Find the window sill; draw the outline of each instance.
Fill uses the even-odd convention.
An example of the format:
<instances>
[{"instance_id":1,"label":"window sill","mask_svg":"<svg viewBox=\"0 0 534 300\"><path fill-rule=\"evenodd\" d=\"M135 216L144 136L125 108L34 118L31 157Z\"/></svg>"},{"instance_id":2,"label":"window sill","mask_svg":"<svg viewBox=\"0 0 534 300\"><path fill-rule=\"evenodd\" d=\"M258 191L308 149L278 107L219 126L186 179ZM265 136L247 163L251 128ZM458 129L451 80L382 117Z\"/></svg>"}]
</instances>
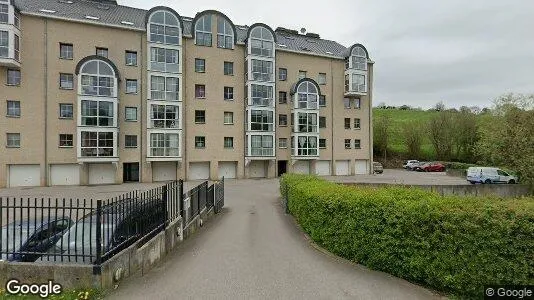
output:
<instances>
[{"instance_id":1,"label":"window sill","mask_svg":"<svg viewBox=\"0 0 534 300\"><path fill-rule=\"evenodd\" d=\"M138 92L125 92L125 94L130 95L138 95Z\"/></svg>"},{"instance_id":2,"label":"window sill","mask_svg":"<svg viewBox=\"0 0 534 300\"><path fill-rule=\"evenodd\" d=\"M69 88L59 87L60 90L74 90L74 88Z\"/></svg>"},{"instance_id":3,"label":"window sill","mask_svg":"<svg viewBox=\"0 0 534 300\"><path fill-rule=\"evenodd\" d=\"M224 74L224 76L236 76L233 74Z\"/></svg>"},{"instance_id":4,"label":"window sill","mask_svg":"<svg viewBox=\"0 0 534 300\"><path fill-rule=\"evenodd\" d=\"M195 122L195 124L201 124L199 125L204 124L205 124L205 122Z\"/></svg>"},{"instance_id":5,"label":"window sill","mask_svg":"<svg viewBox=\"0 0 534 300\"><path fill-rule=\"evenodd\" d=\"M130 64L127 64L125 66L132 67L136 67L139 65L135 64L137 65Z\"/></svg>"},{"instance_id":6,"label":"window sill","mask_svg":"<svg viewBox=\"0 0 534 300\"><path fill-rule=\"evenodd\" d=\"M361 130L361 128L355 128L352 130Z\"/></svg>"},{"instance_id":7,"label":"window sill","mask_svg":"<svg viewBox=\"0 0 534 300\"><path fill-rule=\"evenodd\" d=\"M234 147L224 147L224 149L229 150L234 150Z\"/></svg>"},{"instance_id":8,"label":"window sill","mask_svg":"<svg viewBox=\"0 0 534 300\"><path fill-rule=\"evenodd\" d=\"M195 69L195 73L207 73L204 71L196 71Z\"/></svg>"},{"instance_id":9,"label":"window sill","mask_svg":"<svg viewBox=\"0 0 534 300\"><path fill-rule=\"evenodd\" d=\"M71 149L75 147L73 146L58 146L58 148L63 149Z\"/></svg>"},{"instance_id":10,"label":"window sill","mask_svg":"<svg viewBox=\"0 0 534 300\"><path fill-rule=\"evenodd\" d=\"M70 60L71 61L75 59L71 58L59 57L60 60Z\"/></svg>"},{"instance_id":11,"label":"window sill","mask_svg":"<svg viewBox=\"0 0 534 300\"><path fill-rule=\"evenodd\" d=\"M279 149L287 149L289 147L279 147Z\"/></svg>"},{"instance_id":12,"label":"window sill","mask_svg":"<svg viewBox=\"0 0 534 300\"><path fill-rule=\"evenodd\" d=\"M205 147L195 147L195 149L205 149Z\"/></svg>"},{"instance_id":13,"label":"window sill","mask_svg":"<svg viewBox=\"0 0 534 300\"><path fill-rule=\"evenodd\" d=\"M353 148L347 147L344 148L347 150L349 150Z\"/></svg>"},{"instance_id":14,"label":"window sill","mask_svg":"<svg viewBox=\"0 0 534 300\"><path fill-rule=\"evenodd\" d=\"M325 147L321 147L318 149L328 149Z\"/></svg>"},{"instance_id":15,"label":"window sill","mask_svg":"<svg viewBox=\"0 0 534 300\"><path fill-rule=\"evenodd\" d=\"M18 115L6 115L7 118L21 118L21 116L20 115L16 116Z\"/></svg>"},{"instance_id":16,"label":"window sill","mask_svg":"<svg viewBox=\"0 0 534 300\"><path fill-rule=\"evenodd\" d=\"M137 149L137 146L125 146L125 149Z\"/></svg>"},{"instance_id":17,"label":"window sill","mask_svg":"<svg viewBox=\"0 0 534 300\"><path fill-rule=\"evenodd\" d=\"M279 124L279 127L287 127L287 123L286 125Z\"/></svg>"},{"instance_id":18,"label":"window sill","mask_svg":"<svg viewBox=\"0 0 534 300\"><path fill-rule=\"evenodd\" d=\"M224 101L232 101L233 103L234 99L224 99Z\"/></svg>"},{"instance_id":19,"label":"window sill","mask_svg":"<svg viewBox=\"0 0 534 300\"><path fill-rule=\"evenodd\" d=\"M18 84L12 84L6 83L6 86L15 87L20 87L20 83Z\"/></svg>"},{"instance_id":20,"label":"window sill","mask_svg":"<svg viewBox=\"0 0 534 300\"><path fill-rule=\"evenodd\" d=\"M125 122L138 122L137 118L136 120L125 120Z\"/></svg>"},{"instance_id":21,"label":"window sill","mask_svg":"<svg viewBox=\"0 0 534 300\"><path fill-rule=\"evenodd\" d=\"M206 97L195 97L195 99L206 99Z\"/></svg>"},{"instance_id":22,"label":"window sill","mask_svg":"<svg viewBox=\"0 0 534 300\"><path fill-rule=\"evenodd\" d=\"M224 125L234 125L234 123L224 123Z\"/></svg>"},{"instance_id":23,"label":"window sill","mask_svg":"<svg viewBox=\"0 0 534 300\"><path fill-rule=\"evenodd\" d=\"M59 117L59 119L64 120L73 120L73 117Z\"/></svg>"},{"instance_id":24,"label":"window sill","mask_svg":"<svg viewBox=\"0 0 534 300\"><path fill-rule=\"evenodd\" d=\"M20 146L6 146L6 148L10 148L14 149L21 148Z\"/></svg>"},{"instance_id":25,"label":"window sill","mask_svg":"<svg viewBox=\"0 0 534 300\"><path fill-rule=\"evenodd\" d=\"M354 149L359 150L363 149L360 147L355 147Z\"/></svg>"}]
</instances>

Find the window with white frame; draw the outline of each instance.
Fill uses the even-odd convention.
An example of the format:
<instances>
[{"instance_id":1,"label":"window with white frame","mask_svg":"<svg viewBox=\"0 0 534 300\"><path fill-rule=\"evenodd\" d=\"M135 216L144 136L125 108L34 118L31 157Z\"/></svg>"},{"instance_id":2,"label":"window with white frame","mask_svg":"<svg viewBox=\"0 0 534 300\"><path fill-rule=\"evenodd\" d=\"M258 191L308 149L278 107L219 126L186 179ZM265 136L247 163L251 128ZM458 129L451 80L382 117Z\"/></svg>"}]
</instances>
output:
<instances>
[{"instance_id":1,"label":"window with white frame","mask_svg":"<svg viewBox=\"0 0 534 300\"><path fill-rule=\"evenodd\" d=\"M297 139L297 155L300 156L317 156L318 154L318 138L314 136L299 136Z\"/></svg>"},{"instance_id":2,"label":"window with white frame","mask_svg":"<svg viewBox=\"0 0 534 300\"><path fill-rule=\"evenodd\" d=\"M73 141L73 134L60 134L59 137L59 147L62 148L70 148L74 146Z\"/></svg>"},{"instance_id":3,"label":"window with white frame","mask_svg":"<svg viewBox=\"0 0 534 300\"><path fill-rule=\"evenodd\" d=\"M217 48L233 49L234 43L234 34L232 25L224 18L220 16L218 16L217 27Z\"/></svg>"},{"instance_id":4,"label":"window with white frame","mask_svg":"<svg viewBox=\"0 0 534 300\"><path fill-rule=\"evenodd\" d=\"M224 148L229 149L233 149L234 147L234 138L232 137L224 137Z\"/></svg>"},{"instance_id":5,"label":"window with white frame","mask_svg":"<svg viewBox=\"0 0 534 300\"><path fill-rule=\"evenodd\" d=\"M179 128L179 106L171 105L161 105L151 104L151 128L168 128L172 129L175 128Z\"/></svg>"},{"instance_id":6,"label":"window with white frame","mask_svg":"<svg viewBox=\"0 0 534 300\"><path fill-rule=\"evenodd\" d=\"M207 46L211 47L212 45L211 19L211 15L209 14L203 16L196 21L195 26L195 44L199 46Z\"/></svg>"},{"instance_id":7,"label":"window with white frame","mask_svg":"<svg viewBox=\"0 0 534 300\"><path fill-rule=\"evenodd\" d=\"M204 73L206 69L205 59L195 58L195 72L200 73Z\"/></svg>"},{"instance_id":8,"label":"window with white frame","mask_svg":"<svg viewBox=\"0 0 534 300\"><path fill-rule=\"evenodd\" d=\"M18 13L15 13L14 16L14 23L15 27L20 29L20 17Z\"/></svg>"},{"instance_id":9,"label":"window with white frame","mask_svg":"<svg viewBox=\"0 0 534 300\"><path fill-rule=\"evenodd\" d=\"M64 59L71 60L73 59L73 45L71 44L66 44L60 43L60 59Z\"/></svg>"},{"instance_id":10,"label":"window with white frame","mask_svg":"<svg viewBox=\"0 0 534 300\"><path fill-rule=\"evenodd\" d=\"M313 83L308 81L304 81L298 86L297 90L298 108L305 109L318 109L318 92L317 88Z\"/></svg>"},{"instance_id":11,"label":"window with white frame","mask_svg":"<svg viewBox=\"0 0 534 300\"><path fill-rule=\"evenodd\" d=\"M10 117L19 117L21 116L21 112L20 101L16 101L8 100L7 103L7 116Z\"/></svg>"},{"instance_id":12,"label":"window with white frame","mask_svg":"<svg viewBox=\"0 0 534 300\"><path fill-rule=\"evenodd\" d=\"M354 100L354 109L360 109L361 107L361 99L357 98L355 99Z\"/></svg>"},{"instance_id":13,"label":"window with white frame","mask_svg":"<svg viewBox=\"0 0 534 300\"><path fill-rule=\"evenodd\" d=\"M0 31L0 57L8 57L9 55L9 32L7 31Z\"/></svg>"},{"instance_id":14,"label":"window with white frame","mask_svg":"<svg viewBox=\"0 0 534 300\"><path fill-rule=\"evenodd\" d=\"M252 105L259 106L273 106L273 88L272 86L260 85L252 84L251 89Z\"/></svg>"},{"instance_id":15,"label":"window with white frame","mask_svg":"<svg viewBox=\"0 0 534 300\"><path fill-rule=\"evenodd\" d=\"M361 119L359 118L354 118L354 129L361 129Z\"/></svg>"},{"instance_id":16,"label":"window with white frame","mask_svg":"<svg viewBox=\"0 0 534 300\"><path fill-rule=\"evenodd\" d=\"M151 47L150 58L150 65L152 71L156 71L172 73L179 73L179 51L175 49L160 48L156 47Z\"/></svg>"},{"instance_id":17,"label":"window with white frame","mask_svg":"<svg viewBox=\"0 0 534 300\"><path fill-rule=\"evenodd\" d=\"M125 54L125 62L127 66L137 66L137 52L135 51L126 51Z\"/></svg>"},{"instance_id":18,"label":"window with white frame","mask_svg":"<svg viewBox=\"0 0 534 300\"><path fill-rule=\"evenodd\" d=\"M157 11L151 15L149 22L150 30L150 42L156 43L160 43L174 45L180 45L180 32L179 21L175 15L167 11Z\"/></svg>"},{"instance_id":19,"label":"window with white frame","mask_svg":"<svg viewBox=\"0 0 534 300\"><path fill-rule=\"evenodd\" d=\"M232 87L224 87L224 100L234 100L234 88Z\"/></svg>"},{"instance_id":20,"label":"window with white frame","mask_svg":"<svg viewBox=\"0 0 534 300\"><path fill-rule=\"evenodd\" d=\"M297 131L300 132L307 132L314 133L318 132L318 117L317 113L300 113L299 111L298 115L297 126Z\"/></svg>"},{"instance_id":21,"label":"window with white frame","mask_svg":"<svg viewBox=\"0 0 534 300\"><path fill-rule=\"evenodd\" d=\"M150 133L150 155L154 157L179 157L179 134L173 133Z\"/></svg>"},{"instance_id":22,"label":"window with white frame","mask_svg":"<svg viewBox=\"0 0 534 300\"><path fill-rule=\"evenodd\" d=\"M224 124L227 125L233 125L234 123L234 113L232 112L224 112Z\"/></svg>"},{"instance_id":23,"label":"window with white frame","mask_svg":"<svg viewBox=\"0 0 534 300\"><path fill-rule=\"evenodd\" d=\"M274 43L274 39L272 34L267 28L261 27L256 27L251 31L250 38L250 53L254 55L264 56L269 57L273 57L274 53L273 51Z\"/></svg>"},{"instance_id":24,"label":"window with white frame","mask_svg":"<svg viewBox=\"0 0 534 300\"><path fill-rule=\"evenodd\" d=\"M279 80L282 81L286 81L287 79L287 69L285 68L279 68Z\"/></svg>"},{"instance_id":25,"label":"window with white frame","mask_svg":"<svg viewBox=\"0 0 534 300\"><path fill-rule=\"evenodd\" d=\"M4 23L7 24L9 19L9 6L6 4L0 4L0 23Z\"/></svg>"},{"instance_id":26,"label":"window with white frame","mask_svg":"<svg viewBox=\"0 0 534 300\"><path fill-rule=\"evenodd\" d=\"M7 72L7 85L15 86L19 86L21 83L21 74L20 70L10 69L8 69Z\"/></svg>"},{"instance_id":27,"label":"window with white frame","mask_svg":"<svg viewBox=\"0 0 534 300\"><path fill-rule=\"evenodd\" d=\"M138 89L137 80L133 79L127 79L126 82L126 93L131 94L137 94Z\"/></svg>"},{"instance_id":28,"label":"window with white frame","mask_svg":"<svg viewBox=\"0 0 534 300\"><path fill-rule=\"evenodd\" d=\"M105 101L101 101L81 100L81 126L94 126L109 127L114 126L114 107L113 102Z\"/></svg>"},{"instance_id":29,"label":"window with white frame","mask_svg":"<svg viewBox=\"0 0 534 300\"><path fill-rule=\"evenodd\" d=\"M5 145L9 148L19 148L21 144L21 137L20 133L8 133L6 134L7 140L7 144Z\"/></svg>"},{"instance_id":30,"label":"window with white frame","mask_svg":"<svg viewBox=\"0 0 534 300\"><path fill-rule=\"evenodd\" d=\"M81 154L82 157L114 157L114 136L113 132L102 132L82 131L80 144Z\"/></svg>"},{"instance_id":31,"label":"window with white frame","mask_svg":"<svg viewBox=\"0 0 534 300\"><path fill-rule=\"evenodd\" d=\"M224 64L224 75L234 75L234 63L232 62L225 61Z\"/></svg>"},{"instance_id":32,"label":"window with white frame","mask_svg":"<svg viewBox=\"0 0 534 300\"><path fill-rule=\"evenodd\" d=\"M344 139L345 149L351 149L351 140L349 139Z\"/></svg>"},{"instance_id":33,"label":"window with white frame","mask_svg":"<svg viewBox=\"0 0 534 300\"><path fill-rule=\"evenodd\" d=\"M287 138L279 138L279 148L283 149L287 148Z\"/></svg>"},{"instance_id":34,"label":"window with white frame","mask_svg":"<svg viewBox=\"0 0 534 300\"><path fill-rule=\"evenodd\" d=\"M365 75L357 74L353 74L352 77L352 91L359 92L366 92L366 77Z\"/></svg>"},{"instance_id":35,"label":"window with white frame","mask_svg":"<svg viewBox=\"0 0 534 300\"><path fill-rule=\"evenodd\" d=\"M14 36L14 56L15 60L20 61L20 38L16 33Z\"/></svg>"},{"instance_id":36,"label":"window with white frame","mask_svg":"<svg viewBox=\"0 0 534 300\"><path fill-rule=\"evenodd\" d=\"M346 109L350 109L351 107L351 99L349 98L344 98L344 108Z\"/></svg>"},{"instance_id":37,"label":"window with white frame","mask_svg":"<svg viewBox=\"0 0 534 300\"><path fill-rule=\"evenodd\" d=\"M260 60L252 59L252 72L253 80L260 81L272 81L273 73L273 62L269 61Z\"/></svg>"},{"instance_id":38,"label":"window with white frame","mask_svg":"<svg viewBox=\"0 0 534 300\"><path fill-rule=\"evenodd\" d=\"M195 148L205 148L206 146L206 141L205 136L195 136Z\"/></svg>"},{"instance_id":39,"label":"window with white frame","mask_svg":"<svg viewBox=\"0 0 534 300\"><path fill-rule=\"evenodd\" d=\"M362 47L358 46L353 48L352 53L352 68L358 70L366 71L367 69L367 56L365 51Z\"/></svg>"},{"instance_id":40,"label":"window with white frame","mask_svg":"<svg viewBox=\"0 0 534 300\"><path fill-rule=\"evenodd\" d=\"M269 135L252 135L251 138L251 155L254 156L270 156L274 155L273 142L273 136Z\"/></svg>"},{"instance_id":41,"label":"window with white frame","mask_svg":"<svg viewBox=\"0 0 534 300\"><path fill-rule=\"evenodd\" d=\"M175 101L179 100L179 77L171 77L159 76L151 75L151 80L150 84L151 92L151 100L160 100Z\"/></svg>"},{"instance_id":42,"label":"window with white frame","mask_svg":"<svg viewBox=\"0 0 534 300\"><path fill-rule=\"evenodd\" d=\"M254 131L267 131L265 132L273 131L274 122L274 118L273 117L274 113L272 111L264 110L252 110L251 113L251 130Z\"/></svg>"},{"instance_id":43,"label":"window with white frame","mask_svg":"<svg viewBox=\"0 0 534 300\"><path fill-rule=\"evenodd\" d=\"M137 107L126 107L125 110L125 121L132 122L138 121L137 120Z\"/></svg>"},{"instance_id":44,"label":"window with white frame","mask_svg":"<svg viewBox=\"0 0 534 300\"><path fill-rule=\"evenodd\" d=\"M103 96L107 96L109 97L115 95L114 89L115 87L115 73L113 69L110 65L102 61L94 60L86 63L81 69L81 95Z\"/></svg>"},{"instance_id":45,"label":"window with white frame","mask_svg":"<svg viewBox=\"0 0 534 300\"><path fill-rule=\"evenodd\" d=\"M73 89L73 74L61 73L60 74L60 88L63 89Z\"/></svg>"},{"instance_id":46,"label":"window with white frame","mask_svg":"<svg viewBox=\"0 0 534 300\"><path fill-rule=\"evenodd\" d=\"M59 118L62 119L72 119L73 117L73 104L69 104L61 103L60 105L59 114Z\"/></svg>"},{"instance_id":47,"label":"window with white frame","mask_svg":"<svg viewBox=\"0 0 534 300\"><path fill-rule=\"evenodd\" d=\"M354 148L357 149L361 149L361 140L359 139L355 139L354 142Z\"/></svg>"}]
</instances>

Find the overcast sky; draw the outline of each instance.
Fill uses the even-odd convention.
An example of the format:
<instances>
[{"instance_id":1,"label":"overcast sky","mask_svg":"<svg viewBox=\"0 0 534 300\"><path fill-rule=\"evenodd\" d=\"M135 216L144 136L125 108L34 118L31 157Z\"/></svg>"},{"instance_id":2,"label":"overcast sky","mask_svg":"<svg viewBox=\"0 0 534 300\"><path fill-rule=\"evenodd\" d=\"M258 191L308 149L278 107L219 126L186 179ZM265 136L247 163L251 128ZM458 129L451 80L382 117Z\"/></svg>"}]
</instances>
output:
<instances>
[{"instance_id":1,"label":"overcast sky","mask_svg":"<svg viewBox=\"0 0 534 300\"><path fill-rule=\"evenodd\" d=\"M303 27L309 31L319 33L322 38L334 40L346 46L359 42L365 45L375 63L374 94L374 104L384 102L390 105L408 105L427 108L442 100L449 108L464 105L491 106L491 100L504 93L534 93L534 0L528 0L394 0L342 0L308 1L272 0L267 1L221 0L196 1L160 0L117 0L120 4L148 9L157 5L164 5L175 9L180 15L192 17L198 12L208 9L215 9L227 14L236 25L250 25L256 22L263 22L274 28L280 26L298 30Z\"/></svg>"}]
</instances>

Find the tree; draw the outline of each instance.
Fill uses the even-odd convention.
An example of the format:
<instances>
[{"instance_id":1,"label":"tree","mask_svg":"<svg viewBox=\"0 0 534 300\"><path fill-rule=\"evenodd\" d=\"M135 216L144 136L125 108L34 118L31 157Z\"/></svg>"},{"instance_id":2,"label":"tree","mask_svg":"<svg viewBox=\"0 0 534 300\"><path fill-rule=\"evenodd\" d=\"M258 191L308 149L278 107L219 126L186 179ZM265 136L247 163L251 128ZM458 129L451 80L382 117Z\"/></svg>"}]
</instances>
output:
<instances>
[{"instance_id":1,"label":"tree","mask_svg":"<svg viewBox=\"0 0 534 300\"><path fill-rule=\"evenodd\" d=\"M386 108L386 103L384 102L380 102L379 104L378 102L377 108L384 109Z\"/></svg>"},{"instance_id":2,"label":"tree","mask_svg":"<svg viewBox=\"0 0 534 300\"><path fill-rule=\"evenodd\" d=\"M419 158L421 154L421 148L423 140L424 134L424 127L419 122L415 121L411 121L404 125L403 130L403 134L404 142L408 150L409 157L414 158Z\"/></svg>"},{"instance_id":3,"label":"tree","mask_svg":"<svg viewBox=\"0 0 534 300\"><path fill-rule=\"evenodd\" d=\"M470 109L462 110L461 108L461 112L453 114L453 121L455 128L454 136L455 152L454 154L456 159L466 162L473 162L475 159L475 146L477 142L478 138L478 132L477 119L476 115L472 113Z\"/></svg>"},{"instance_id":4,"label":"tree","mask_svg":"<svg viewBox=\"0 0 534 300\"><path fill-rule=\"evenodd\" d=\"M373 131L374 149L375 153L380 154L384 157L384 160L387 160L387 151L389 144L389 140L391 120L390 116L386 115L381 115L383 116L378 117L374 125Z\"/></svg>"},{"instance_id":5,"label":"tree","mask_svg":"<svg viewBox=\"0 0 534 300\"><path fill-rule=\"evenodd\" d=\"M434 107L435 111L444 111L446 108L443 102L441 101L439 101Z\"/></svg>"},{"instance_id":6,"label":"tree","mask_svg":"<svg viewBox=\"0 0 534 300\"><path fill-rule=\"evenodd\" d=\"M437 155L437 158L443 160L450 160L454 143L454 137L455 131L454 126L453 113L445 111L442 111L435 117L429 120L429 127L430 139Z\"/></svg>"}]
</instances>

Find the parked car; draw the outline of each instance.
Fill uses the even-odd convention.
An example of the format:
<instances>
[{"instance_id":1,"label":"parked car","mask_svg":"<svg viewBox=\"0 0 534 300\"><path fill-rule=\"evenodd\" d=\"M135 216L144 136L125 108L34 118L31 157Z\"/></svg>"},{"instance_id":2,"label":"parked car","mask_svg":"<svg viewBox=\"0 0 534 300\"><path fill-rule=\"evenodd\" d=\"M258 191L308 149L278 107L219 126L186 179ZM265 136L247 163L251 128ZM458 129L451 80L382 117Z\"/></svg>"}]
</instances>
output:
<instances>
[{"instance_id":1,"label":"parked car","mask_svg":"<svg viewBox=\"0 0 534 300\"><path fill-rule=\"evenodd\" d=\"M404 162L403 167L404 169L408 170L412 170L414 166L418 164L420 162L417 160L408 160Z\"/></svg>"},{"instance_id":2,"label":"parked car","mask_svg":"<svg viewBox=\"0 0 534 300\"><path fill-rule=\"evenodd\" d=\"M446 169L444 165L440 163L432 162L428 162L430 163L426 163L414 167L414 170L420 172L444 172Z\"/></svg>"},{"instance_id":3,"label":"parked car","mask_svg":"<svg viewBox=\"0 0 534 300\"><path fill-rule=\"evenodd\" d=\"M518 183L518 177L510 174L498 168L492 167L471 167L467 169L467 173L466 180L473 184L478 183L488 184L497 183L503 183L514 184Z\"/></svg>"},{"instance_id":4,"label":"parked car","mask_svg":"<svg viewBox=\"0 0 534 300\"><path fill-rule=\"evenodd\" d=\"M51 217L49 218L43 218L42 220L36 219L30 219L11 223L2 227L2 243L0 244L1 260L23 262L34 262L52 247L74 223L70 218L64 217L59 218Z\"/></svg>"},{"instance_id":5,"label":"parked car","mask_svg":"<svg viewBox=\"0 0 534 300\"><path fill-rule=\"evenodd\" d=\"M373 172L377 174L382 174L383 172L383 167L381 163L377 162L373 162Z\"/></svg>"}]
</instances>

